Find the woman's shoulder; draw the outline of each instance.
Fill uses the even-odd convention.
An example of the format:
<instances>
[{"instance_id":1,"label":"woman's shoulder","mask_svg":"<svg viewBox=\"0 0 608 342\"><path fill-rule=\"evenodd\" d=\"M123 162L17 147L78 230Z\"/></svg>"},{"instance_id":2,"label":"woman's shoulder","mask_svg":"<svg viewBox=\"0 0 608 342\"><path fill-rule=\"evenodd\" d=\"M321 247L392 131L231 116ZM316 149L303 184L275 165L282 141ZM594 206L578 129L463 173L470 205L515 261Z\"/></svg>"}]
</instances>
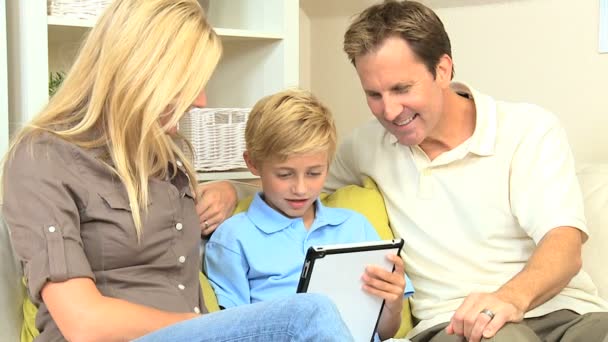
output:
<instances>
[{"instance_id":1,"label":"woman's shoulder","mask_svg":"<svg viewBox=\"0 0 608 342\"><path fill-rule=\"evenodd\" d=\"M87 170L101 169L105 168L92 151L82 148L75 144L53 133L45 131L39 131L37 132L31 132L22 137L15 145L6 160L5 171L13 176L23 176L27 174L29 178L45 175L46 178L51 177L58 180L65 179L77 180L82 178L84 174L91 174ZM103 170L104 174L110 171Z\"/></svg>"},{"instance_id":2,"label":"woman's shoulder","mask_svg":"<svg viewBox=\"0 0 608 342\"><path fill-rule=\"evenodd\" d=\"M23 136L16 144L14 148L14 153L17 155L26 153L35 158L43 156L54 155L54 156L63 155L69 156L82 151L77 145L62 138L56 134L48 131L37 131L35 132L30 132Z\"/></svg>"}]
</instances>

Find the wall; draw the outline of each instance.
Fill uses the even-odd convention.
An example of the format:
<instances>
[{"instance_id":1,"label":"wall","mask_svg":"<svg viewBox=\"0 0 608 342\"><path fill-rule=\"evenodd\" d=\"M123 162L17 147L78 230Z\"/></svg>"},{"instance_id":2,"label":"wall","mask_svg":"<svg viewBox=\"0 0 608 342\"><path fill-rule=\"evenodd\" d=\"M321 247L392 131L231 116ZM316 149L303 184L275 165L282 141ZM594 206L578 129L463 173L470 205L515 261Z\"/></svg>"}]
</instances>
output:
<instances>
[{"instance_id":1,"label":"wall","mask_svg":"<svg viewBox=\"0 0 608 342\"><path fill-rule=\"evenodd\" d=\"M554 111L566 128L577 162L608 161L608 135L604 132L608 125L608 54L598 54L598 0L569 1L565 0L428 0L423 2L435 9L444 22L452 41L457 80L466 81L478 89L500 99L535 103ZM302 9L308 23L309 44L301 49L310 55L310 65L300 71L309 74L300 78L310 78L310 88L333 109L341 137L371 117L365 103L357 76L342 50L343 35L351 16L377 1L367 0L335 1L314 0L302 0Z\"/></svg>"}]
</instances>

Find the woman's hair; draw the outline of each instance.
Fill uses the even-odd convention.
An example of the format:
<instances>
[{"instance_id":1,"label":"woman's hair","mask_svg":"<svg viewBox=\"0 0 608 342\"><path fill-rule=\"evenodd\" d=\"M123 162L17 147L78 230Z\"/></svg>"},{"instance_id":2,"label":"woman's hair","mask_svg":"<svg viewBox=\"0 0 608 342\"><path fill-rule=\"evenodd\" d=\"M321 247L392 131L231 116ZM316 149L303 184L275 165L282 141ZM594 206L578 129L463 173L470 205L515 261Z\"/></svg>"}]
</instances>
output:
<instances>
[{"instance_id":1,"label":"woman's hair","mask_svg":"<svg viewBox=\"0 0 608 342\"><path fill-rule=\"evenodd\" d=\"M450 39L441 20L431 9L416 1L405 1L385 0L384 2L370 7L355 17L344 35L344 50L351 62L355 65L355 59L378 49L387 38L396 36L407 42L412 51L434 76L436 76L436 67L440 59L444 55L452 56ZM454 73L452 68L452 78Z\"/></svg>"},{"instance_id":2,"label":"woman's hair","mask_svg":"<svg viewBox=\"0 0 608 342\"><path fill-rule=\"evenodd\" d=\"M298 89L289 89L263 98L257 102L250 112L245 131L246 148L250 158L254 163L258 163L273 159L283 161L295 155L327 151L329 160L333 159L336 147L336 128L330 111L314 96L310 92Z\"/></svg>"},{"instance_id":3,"label":"woman's hair","mask_svg":"<svg viewBox=\"0 0 608 342\"><path fill-rule=\"evenodd\" d=\"M7 157L24 138L43 132L48 132L86 149L105 148L109 155L108 165L118 176L126 188L138 237L141 238L142 222L140 211L147 212L148 192L149 177L165 178L175 175L177 158L183 161L194 191L197 180L191 164L176 142L165 131L175 126L204 88L220 58L222 47L219 39L205 18L205 14L196 0L114 0L100 17L84 42L74 63L61 86L40 114L18 133L11 144Z\"/></svg>"}]
</instances>

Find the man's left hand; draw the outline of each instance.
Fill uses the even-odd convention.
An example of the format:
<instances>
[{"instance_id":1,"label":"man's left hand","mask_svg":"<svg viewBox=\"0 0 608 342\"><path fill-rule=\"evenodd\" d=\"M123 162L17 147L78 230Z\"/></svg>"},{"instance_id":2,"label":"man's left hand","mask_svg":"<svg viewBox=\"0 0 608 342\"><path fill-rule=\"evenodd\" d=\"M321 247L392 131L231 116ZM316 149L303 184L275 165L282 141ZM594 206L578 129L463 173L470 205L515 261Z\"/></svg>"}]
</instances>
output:
<instances>
[{"instance_id":1,"label":"man's left hand","mask_svg":"<svg viewBox=\"0 0 608 342\"><path fill-rule=\"evenodd\" d=\"M465 337L468 342L477 342L484 338L491 338L508 322L522 322L524 315L523 310L518 309L516 305L512 304L507 300L496 293L473 293L466 297L461 305L456 311L451 320L446 328L446 333L450 335L454 334Z\"/></svg>"},{"instance_id":2,"label":"man's left hand","mask_svg":"<svg viewBox=\"0 0 608 342\"><path fill-rule=\"evenodd\" d=\"M196 210L199 217L200 227L202 236L208 236L225 220L232 215L237 201L236 191L232 184L226 181L219 182L203 183L198 185L197 190L197 197Z\"/></svg>"}]
</instances>

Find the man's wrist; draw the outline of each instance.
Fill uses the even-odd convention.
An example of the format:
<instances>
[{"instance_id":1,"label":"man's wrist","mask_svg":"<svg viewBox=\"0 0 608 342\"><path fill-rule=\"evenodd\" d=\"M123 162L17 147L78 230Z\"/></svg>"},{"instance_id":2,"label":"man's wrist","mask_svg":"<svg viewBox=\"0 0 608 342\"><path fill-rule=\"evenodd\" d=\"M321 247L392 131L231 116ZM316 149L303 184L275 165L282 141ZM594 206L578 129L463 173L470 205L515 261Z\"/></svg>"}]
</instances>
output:
<instances>
[{"instance_id":1,"label":"man's wrist","mask_svg":"<svg viewBox=\"0 0 608 342\"><path fill-rule=\"evenodd\" d=\"M530 307L532 301L529 297L526 291L519 290L512 287L507 284L505 284L494 293L501 299L501 300L514 306L518 310L522 313L527 312Z\"/></svg>"}]
</instances>

